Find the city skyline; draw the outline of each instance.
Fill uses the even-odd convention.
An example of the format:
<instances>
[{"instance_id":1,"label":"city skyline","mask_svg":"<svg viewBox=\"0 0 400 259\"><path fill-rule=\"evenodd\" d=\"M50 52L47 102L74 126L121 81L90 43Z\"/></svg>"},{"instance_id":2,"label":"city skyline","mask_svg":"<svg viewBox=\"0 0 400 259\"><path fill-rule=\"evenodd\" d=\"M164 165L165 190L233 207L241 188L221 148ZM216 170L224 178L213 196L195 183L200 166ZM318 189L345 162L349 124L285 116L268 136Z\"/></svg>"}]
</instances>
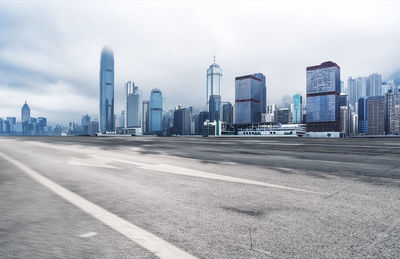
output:
<instances>
[{"instance_id":1,"label":"city skyline","mask_svg":"<svg viewBox=\"0 0 400 259\"><path fill-rule=\"evenodd\" d=\"M341 66L342 80L347 84L348 77L367 76L377 72L381 74L383 81L400 69L400 62L396 50L400 40L393 32L399 19L393 12L399 4L394 2L342 3L325 3L307 2L286 4L273 2L263 3L258 2L230 4L228 9L224 2L216 2L214 10L209 10L207 3L181 3L177 9L177 3L122 3L114 7L114 14L107 14L108 4L94 5L90 3L60 3L19 2L15 3L1 3L0 32L5 36L2 40L0 55L0 116L18 116L20 105L26 100L35 111L33 117L45 116L53 123L66 123L70 121L79 121L82 115L87 113L93 118L98 118L98 53L105 44L113 49L115 57L115 114L119 114L124 108L124 85L128 79L138 83L144 94L143 99L148 100L152 88L162 89L166 104L164 111L179 105L204 107L206 78L205 71L216 54L218 64L224 69L221 87L221 101L234 102L234 80L236 76L261 72L267 77L267 104L280 103L285 94L291 96L298 93L305 96L305 67L320 63L325 60L333 60ZM160 26L149 21L155 16L165 17L165 25ZM108 24L96 18L99 13L113 22ZM140 29L139 18L148 23L145 31ZM166 19L168 12L173 11L178 17ZM355 21L349 18L360 13L365 14ZM130 12L129 18L117 18L123 14ZM79 10L71 22L70 13ZM334 15L327 9L337 11L341 16ZM213 17L208 20L202 17L204 13ZM247 19L254 15L259 18L254 21ZM28 15L32 18L29 22L22 18ZM170 37L164 33L165 28L169 28ZM386 19L369 19L378 15ZM18 44L10 39L23 39ZM67 21L72 23L70 29L66 28ZM294 17L286 21L287 13ZM35 12L28 10L36 4ZM313 13L306 10L313 5ZM303 12L295 13L296 9L300 8ZM130 43L134 34L135 44ZM114 26L121 28L115 33ZM246 38L257 33L251 40ZM329 26L330 30L324 31L325 26ZM305 33L301 28L310 28Z\"/></svg>"}]
</instances>

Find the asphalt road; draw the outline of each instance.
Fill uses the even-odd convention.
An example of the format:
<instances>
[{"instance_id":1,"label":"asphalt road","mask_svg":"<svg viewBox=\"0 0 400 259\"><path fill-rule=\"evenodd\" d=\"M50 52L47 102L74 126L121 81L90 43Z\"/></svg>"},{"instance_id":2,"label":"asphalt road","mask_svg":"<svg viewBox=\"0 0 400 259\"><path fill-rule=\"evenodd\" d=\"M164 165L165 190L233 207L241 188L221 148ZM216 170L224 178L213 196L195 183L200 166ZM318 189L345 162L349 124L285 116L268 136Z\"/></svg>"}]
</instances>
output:
<instances>
[{"instance_id":1,"label":"asphalt road","mask_svg":"<svg viewBox=\"0 0 400 259\"><path fill-rule=\"evenodd\" d=\"M239 138L155 137L0 137L0 258L188 258L192 256L202 258L375 258L400 258L400 138L355 139Z\"/></svg>"}]
</instances>

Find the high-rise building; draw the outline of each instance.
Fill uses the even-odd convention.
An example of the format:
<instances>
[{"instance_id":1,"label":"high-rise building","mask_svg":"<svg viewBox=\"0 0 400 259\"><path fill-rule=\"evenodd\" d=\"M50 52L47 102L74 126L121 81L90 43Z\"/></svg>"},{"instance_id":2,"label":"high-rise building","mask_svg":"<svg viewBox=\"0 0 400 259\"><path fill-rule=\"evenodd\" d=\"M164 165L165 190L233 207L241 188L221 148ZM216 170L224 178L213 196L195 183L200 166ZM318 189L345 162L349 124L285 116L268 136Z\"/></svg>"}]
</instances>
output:
<instances>
[{"instance_id":1,"label":"high-rise building","mask_svg":"<svg viewBox=\"0 0 400 259\"><path fill-rule=\"evenodd\" d=\"M149 132L149 101L143 101L142 106L142 130L143 134L148 134Z\"/></svg>"},{"instance_id":2,"label":"high-rise building","mask_svg":"<svg viewBox=\"0 0 400 259\"><path fill-rule=\"evenodd\" d=\"M307 67L306 77L307 91L307 130L311 132L335 131L340 132L340 110L339 105L340 83L340 67L334 62L329 61L316 66Z\"/></svg>"},{"instance_id":3,"label":"high-rise building","mask_svg":"<svg viewBox=\"0 0 400 259\"><path fill-rule=\"evenodd\" d=\"M95 136L99 131L99 123L96 121L91 121L88 126L88 135L93 136Z\"/></svg>"},{"instance_id":4,"label":"high-rise building","mask_svg":"<svg viewBox=\"0 0 400 259\"><path fill-rule=\"evenodd\" d=\"M347 135L349 131L349 116L348 107L346 106L340 106L340 132L345 134Z\"/></svg>"},{"instance_id":5,"label":"high-rise building","mask_svg":"<svg viewBox=\"0 0 400 259\"><path fill-rule=\"evenodd\" d=\"M275 119L276 123L284 124L288 124L290 121L290 117L291 117L290 113L290 109L288 108L281 108L277 110L276 113Z\"/></svg>"},{"instance_id":6,"label":"high-rise building","mask_svg":"<svg viewBox=\"0 0 400 259\"><path fill-rule=\"evenodd\" d=\"M150 96L149 111L149 130L150 134L160 134L162 130L162 123L163 103L162 94L160 90L158 89L153 89L151 92Z\"/></svg>"},{"instance_id":7,"label":"high-rise building","mask_svg":"<svg viewBox=\"0 0 400 259\"><path fill-rule=\"evenodd\" d=\"M209 109L209 105L210 97L213 95L221 95L220 90L221 83L222 71L221 67L217 64L215 62L215 56L214 59L214 63L210 65L208 69L207 70L207 78L206 99L206 105L207 109Z\"/></svg>"},{"instance_id":8,"label":"high-rise building","mask_svg":"<svg viewBox=\"0 0 400 259\"><path fill-rule=\"evenodd\" d=\"M189 135L190 133L190 111L188 108L184 108L184 107L180 105L178 106L177 106L174 112L174 118L173 122L174 126L174 133L178 135Z\"/></svg>"},{"instance_id":9,"label":"high-rise building","mask_svg":"<svg viewBox=\"0 0 400 259\"><path fill-rule=\"evenodd\" d=\"M122 110L119 118L119 125L117 125L121 128L124 128L125 126L125 112L126 111Z\"/></svg>"},{"instance_id":10,"label":"high-rise building","mask_svg":"<svg viewBox=\"0 0 400 259\"><path fill-rule=\"evenodd\" d=\"M21 121L24 122L28 121L30 117L30 110L29 105L28 107L26 100L21 110Z\"/></svg>"},{"instance_id":11,"label":"high-rise building","mask_svg":"<svg viewBox=\"0 0 400 259\"><path fill-rule=\"evenodd\" d=\"M88 115L84 115L81 120L82 134L88 135L86 134L88 134L89 124L91 119L89 115L87 114Z\"/></svg>"},{"instance_id":12,"label":"high-rise building","mask_svg":"<svg viewBox=\"0 0 400 259\"><path fill-rule=\"evenodd\" d=\"M205 121L209 119L209 112L205 111L201 111L203 112L200 112L198 122L198 128L196 130L196 134L198 135L202 135L202 128L204 124Z\"/></svg>"},{"instance_id":13,"label":"high-rise building","mask_svg":"<svg viewBox=\"0 0 400 259\"><path fill-rule=\"evenodd\" d=\"M45 128L46 130L47 124L47 118L43 117L38 117L37 120L37 133L40 135L45 135L46 133ZM83 124L82 127L83 129Z\"/></svg>"},{"instance_id":14,"label":"high-rise building","mask_svg":"<svg viewBox=\"0 0 400 259\"><path fill-rule=\"evenodd\" d=\"M298 94L297 94L293 96L293 109L292 118L292 122L298 124L298 123L302 123L302 96Z\"/></svg>"},{"instance_id":15,"label":"high-rise building","mask_svg":"<svg viewBox=\"0 0 400 259\"><path fill-rule=\"evenodd\" d=\"M371 96L367 98L367 129L368 135L384 135L385 132L384 127L384 121L385 115L384 117L385 105L385 100L384 96Z\"/></svg>"},{"instance_id":16,"label":"high-rise building","mask_svg":"<svg viewBox=\"0 0 400 259\"><path fill-rule=\"evenodd\" d=\"M354 107L358 100L357 88L356 79L354 79L351 77L349 77L348 82L347 91L349 98L349 103Z\"/></svg>"},{"instance_id":17,"label":"high-rise building","mask_svg":"<svg viewBox=\"0 0 400 259\"><path fill-rule=\"evenodd\" d=\"M112 50L108 48L103 48L102 50L100 64L100 129L101 133L111 132L115 132L114 109L114 59Z\"/></svg>"},{"instance_id":18,"label":"high-rise building","mask_svg":"<svg viewBox=\"0 0 400 259\"><path fill-rule=\"evenodd\" d=\"M142 110L142 104L141 95L137 86L135 86L134 82L130 81L128 81L125 86L126 93L125 98L126 102L125 103L125 128L138 128L142 127L141 119L142 113L141 108Z\"/></svg>"},{"instance_id":19,"label":"high-rise building","mask_svg":"<svg viewBox=\"0 0 400 259\"><path fill-rule=\"evenodd\" d=\"M400 132L397 130L398 126L397 126L400 122L400 118L398 115L398 110L400 106L400 94L394 94L392 89L391 89L386 93L385 98L385 133L388 134L400 134Z\"/></svg>"},{"instance_id":20,"label":"high-rise building","mask_svg":"<svg viewBox=\"0 0 400 259\"><path fill-rule=\"evenodd\" d=\"M380 74L374 73L375 74L371 74L368 78L368 82L369 90L367 94L367 96L381 96L383 95L382 90L382 77Z\"/></svg>"},{"instance_id":21,"label":"high-rise building","mask_svg":"<svg viewBox=\"0 0 400 259\"><path fill-rule=\"evenodd\" d=\"M228 123L233 123L233 108L231 103L229 102L224 102L222 105L222 121Z\"/></svg>"},{"instance_id":22,"label":"high-rise building","mask_svg":"<svg viewBox=\"0 0 400 259\"><path fill-rule=\"evenodd\" d=\"M221 112L221 96L217 95L212 95L210 96L209 105L209 109L210 121L217 121L221 120L220 116Z\"/></svg>"},{"instance_id":23,"label":"high-rise building","mask_svg":"<svg viewBox=\"0 0 400 259\"><path fill-rule=\"evenodd\" d=\"M367 97L362 97L358 99L358 133L365 134L369 133L368 132L367 115Z\"/></svg>"},{"instance_id":24,"label":"high-rise building","mask_svg":"<svg viewBox=\"0 0 400 259\"><path fill-rule=\"evenodd\" d=\"M261 122L262 104L262 80L259 78L252 75L246 75L248 76L235 77L235 110L236 108L235 117L235 124L241 124L254 123Z\"/></svg>"},{"instance_id":25,"label":"high-rise building","mask_svg":"<svg viewBox=\"0 0 400 259\"><path fill-rule=\"evenodd\" d=\"M261 79L261 107L262 113L266 113L267 99L266 79L266 78L262 73L257 73L252 75L260 79Z\"/></svg>"}]
</instances>

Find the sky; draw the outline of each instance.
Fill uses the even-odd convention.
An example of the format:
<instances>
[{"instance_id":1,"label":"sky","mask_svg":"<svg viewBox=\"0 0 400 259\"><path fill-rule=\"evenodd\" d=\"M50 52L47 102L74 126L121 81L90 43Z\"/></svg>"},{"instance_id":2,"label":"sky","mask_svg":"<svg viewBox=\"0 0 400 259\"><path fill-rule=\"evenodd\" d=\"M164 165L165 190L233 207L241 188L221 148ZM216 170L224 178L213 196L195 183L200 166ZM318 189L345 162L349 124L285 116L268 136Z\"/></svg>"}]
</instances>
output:
<instances>
[{"instance_id":1,"label":"sky","mask_svg":"<svg viewBox=\"0 0 400 259\"><path fill-rule=\"evenodd\" d=\"M382 74L384 80L400 69L400 1L74 1L0 1L0 117L14 116L20 120L22 106L26 99L31 109L31 117L45 116L50 123L67 123L71 121L80 121L83 115L88 114L94 119L99 117L99 71L101 50L105 45L113 49L115 64L115 113L119 114L124 108L124 83L131 79L142 90L144 100L149 99L151 89L160 88L165 99L165 110L181 105L201 108L205 106L206 84L206 71L216 55L216 61L223 69L221 92L222 100L234 102L234 77L260 72L267 76L267 103L279 104L284 96L299 94L305 95L306 77L306 67L330 60L341 66L341 79L347 84L348 77L366 76L376 72Z\"/></svg>"}]
</instances>

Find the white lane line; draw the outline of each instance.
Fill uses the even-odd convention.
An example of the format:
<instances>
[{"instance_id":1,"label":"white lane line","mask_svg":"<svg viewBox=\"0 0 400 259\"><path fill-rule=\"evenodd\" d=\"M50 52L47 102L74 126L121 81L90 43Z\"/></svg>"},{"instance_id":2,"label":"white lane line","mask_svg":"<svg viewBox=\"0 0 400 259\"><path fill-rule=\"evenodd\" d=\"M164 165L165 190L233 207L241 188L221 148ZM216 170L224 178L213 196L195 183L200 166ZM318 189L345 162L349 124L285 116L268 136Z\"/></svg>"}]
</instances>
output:
<instances>
[{"instance_id":1,"label":"white lane line","mask_svg":"<svg viewBox=\"0 0 400 259\"><path fill-rule=\"evenodd\" d=\"M173 245L149 232L131 223L108 211L93 203L74 193L45 177L20 162L1 152L0 151L0 156L11 163L38 182L40 183L55 193L71 203L115 230L146 249L161 258L195 258L195 257Z\"/></svg>"},{"instance_id":2,"label":"white lane line","mask_svg":"<svg viewBox=\"0 0 400 259\"><path fill-rule=\"evenodd\" d=\"M79 237L87 238L95 236L99 233L96 232L90 232L86 233L79 235Z\"/></svg>"},{"instance_id":3,"label":"white lane line","mask_svg":"<svg viewBox=\"0 0 400 259\"><path fill-rule=\"evenodd\" d=\"M218 180L236 183L255 185L260 186L288 190L309 193L320 194L324 194L322 193L316 192L308 190L296 188L280 185L263 182L241 178L235 177L216 174L202 171L179 167L167 164L160 164L152 165L130 161L123 160L119 159L114 159L114 161L119 162L131 164L135 165L142 169L163 172L180 175Z\"/></svg>"}]
</instances>

